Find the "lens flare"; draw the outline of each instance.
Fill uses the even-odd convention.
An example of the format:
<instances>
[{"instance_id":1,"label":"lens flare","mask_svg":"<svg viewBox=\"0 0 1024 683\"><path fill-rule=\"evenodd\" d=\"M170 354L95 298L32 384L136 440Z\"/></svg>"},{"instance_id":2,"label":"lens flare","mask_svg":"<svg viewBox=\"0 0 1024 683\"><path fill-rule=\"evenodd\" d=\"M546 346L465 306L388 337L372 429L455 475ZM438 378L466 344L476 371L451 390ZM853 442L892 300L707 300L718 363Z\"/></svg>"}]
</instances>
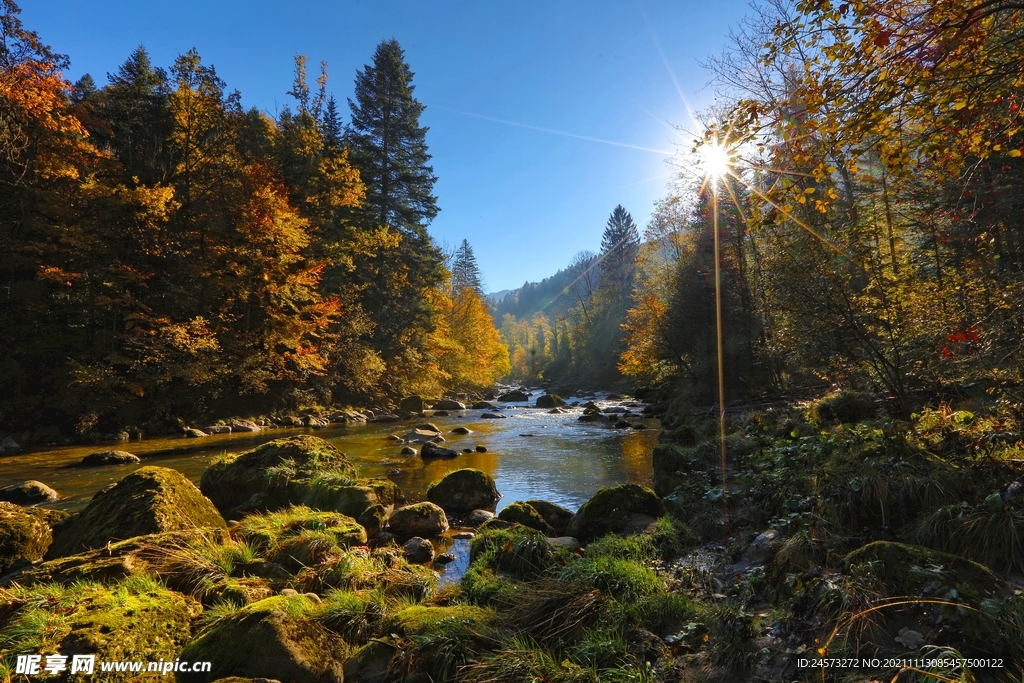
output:
<instances>
[{"instance_id":1,"label":"lens flare","mask_svg":"<svg viewBox=\"0 0 1024 683\"><path fill-rule=\"evenodd\" d=\"M715 142L710 142L700 147L701 165L705 175L709 179L716 180L721 178L729 172L731 159L729 152L726 148Z\"/></svg>"}]
</instances>

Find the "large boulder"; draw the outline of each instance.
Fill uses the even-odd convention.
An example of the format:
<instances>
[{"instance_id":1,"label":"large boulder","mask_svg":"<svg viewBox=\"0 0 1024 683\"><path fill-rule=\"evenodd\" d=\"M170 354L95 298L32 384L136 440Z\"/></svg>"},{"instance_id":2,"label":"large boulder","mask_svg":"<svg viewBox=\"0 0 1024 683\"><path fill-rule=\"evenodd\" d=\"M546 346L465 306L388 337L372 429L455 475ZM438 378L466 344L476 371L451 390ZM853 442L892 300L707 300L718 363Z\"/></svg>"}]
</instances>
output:
<instances>
[{"instance_id":1,"label":"large boulder","mask_svg":"<svg viewBox=\"0 0 1024 683\"><path fill-rule=\"evenodd\" d=\"M436 536L446 531L449 527L447 516L442 508L432 502L423 502L397 509L391 515L388 522L391 532L400 536L414 536L427 537Z\"/></svg>"},{"instance_id":2,"label":"large boulder","mask_svg":"<svg viewBox=\"0 0 1024 683\"><path fill-rule=\"evenodd\" d=\"M435 402L432 406L432 410L441 410L445 411L458 410L465 410L466 408L465 404L459 401L448 399L443 399Z\"/></svg>"},{"instance_id":3,"label":"large boulder","mask_svg":"<svg viewBox=\"0 0 1024 683\"><path fill-rule=\"evenodd\" d=\"M500 496L493 477L479 470L467 468L449 472L440 481L429 485L426 494L428 500L451 512L467 512L478 509L494 509Z\"/></svg>"},{"instance_id":4,"label":"large boulder","mask_svg":"<svg viewBox=\"0 0 1024 683\"><path fill-rule=\"evenodd\" d=\"M67 517L67 513L39 508L25 508L9 502L0 502L0 574L6 573L18 560L38 561L43 558L53 540L52 525Z\"/></svg>"},{"instance_id":5,"label":"large boulder","mask_svg":"<svg viewBox=\"0 0 1024 683\"><path fill-rule=\"evenodd\" d=\"M538 397L535 404L537 408L556 408L565 405L565 401L559 396L555 394L545 394L539 397Z\"/></svg>"},{"instance_id":6,"label":"large boulder","mask_svg":"<svg viewBox=\"0 0 1024 683\"><path fill-rule=\"evenodd\" d=\"M530 397L530 394L519 390L513 390L500 395L497 400L501 402L521 402L528 401Z\"/></svg>"},{"instance_id":7,"label":"large boulder","mask_svg":"<svg viewBox=\"0 0 1024 683\"><path fill-rule=\"evenodd\" d=\"M9 618L16 609L25 618L20 629L6 629L4 645L18 652L59 653L66 658L68 669L58 677L47 679L56 681L93 680L111 683L145 680L162 680L130 671L101 673L97 662L94 677L68 676L73 656L92 655L100 662L127 661L164 661L173 668L174 661L192 634L191 624L201 612L199 602L161 586L159 582L145 577L135 577L116 586L107 586L91 583L80 583L61 588L50 586L47 591L48 602L41 602L37 591L14 587L4 595Z\"/></svg>"},{"instance_id":8,"label":"large boulder","mask_svg":"<svg viewBox=\"0 0 1024 683\"><path fill-rule=\"evenodd\" d=\"M266 493L280 508L290 504L301 504L315 483L321 484L329 479L337 481L354 478L356 468L340 450L321 438L303 435L274 440L239 454L230 454L213 463L202 475L200 488L222 512L232 511L247 501L256 493Z\"/></svg>"},{"instance_id":9,"label":"large boulder","mask_svg":"<svg viewBox=\"0 0 1024 683\"><path fill-rule=\"evenodd\" d=\"M665 505L651 489L635 484L624 484L600 490L580 508L570 521L564 534L577 538L584 544L610 533L628 533L644 529L651 522L665 514Z\"/></svg>"},{"instance_id":10,"label":"large boulder","mask_svg":"<svg viewBox=\"0 0 1024 683\"><path fill-rule=\"evenodd\" d=\"M38 481L30 480L8 486L0 489L0 500L21 505L32 505L57 500L59 496L57 491Z\"/></svg>"},{"instance_id":11,"label":"large boulder","mask_svg":"<svg viewBox=\"0 0 1024 683\"><path fill-rule=\"evenodd\" d=\"M172 469L149 466L137 470L117 483L98 492L85 509L67 524L60 527L46 555L50 559L79 553L85 550L101 547L111 542L148 534L202 527L226 528L226 523L212 503L181 473Z\"/></svg>"},{"instance_id":12,"label":"large boulder","mask_svg":"<svg viewBox=\"0 0 1024 683\"><path fill-rule=\"evenodd\" d=\"M568 525L574 514L571 510L560 505L542 500L529 500L525 502L538 512L547 524L553 528L555 536L563 536Z\"/></svg>"},{"instance_id":13,"label":"large boulder","mask_svg":"<svg viewBox=\"0 0 1024 683\"><path fill-rule=\"evenodd\" d=\"M417 395L413 395L402 399L399 406L399 410L403 412L420 413L424 411L424 401L422 397Z\"/></svg>"},{"instance_id":14,"label":"large boulder","mask_svg":"<svg viewBox=\"0 0 1024 683\"><path fill-rule=\"evenodd\" d=\"M113 450L93 453L86 456L81 460L80 465L89 467L96 466L118 465L127 464L136 464L140 462L140 458L130 452Z\"/></svg>"},{"instance_id":15,"label":"large boulder","mask_svg":"<svg viewBox=\"0 0 1024 683\"><path fill-rule=\"evenodd\" d=\"M316 603L305 595L285 596L281 595L256 602L221 620L187 646L180 654L182 660L212 662L212 671L203 673L176 673L177 683L206 683L230 676L271 679L287 683L342 683L344 679L342 666L345 644L334 638L314 619L304 614L315 608Z\"/></svg>"}]
</instances>

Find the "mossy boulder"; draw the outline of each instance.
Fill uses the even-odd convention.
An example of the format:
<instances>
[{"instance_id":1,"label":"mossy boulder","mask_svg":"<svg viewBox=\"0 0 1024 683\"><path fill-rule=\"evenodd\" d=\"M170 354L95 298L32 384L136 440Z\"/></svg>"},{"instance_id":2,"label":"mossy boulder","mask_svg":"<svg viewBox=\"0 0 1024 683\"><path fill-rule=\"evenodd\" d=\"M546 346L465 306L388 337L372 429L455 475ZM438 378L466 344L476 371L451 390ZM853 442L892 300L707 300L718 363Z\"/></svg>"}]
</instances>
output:
<instances>
[{"instance_id":1,"label":"mossy boulder","mask_svg":"<svg viewBox=\"0 0 1024 683\"><path fill-rule=\"evenodd\" d=\"M555 394L545 394L537 398L535 405L538 408L556 408L565 405L565 401L559 396Z\"/></svg>"},{"instance_id":2,"label":"mossy boulder","mask_svg":"<svg viewBox=\"0 0 1024 683\"><path fill-rule=\"evenodd\" d=\"M422 445L420 452L421 459L451 459L459 456L459 452L452 449L442 447L431 442L427 442Z\"/></svg>"},{"instance_id":3,"label":"mossy boulder","mask_svg":"<svg viewBox=\"0 0 1024 683\"><path fill-rule=\"evenodd\" d=\"M405 398L400 402L399 409L404 412L421 413L424 409L424 401L422 397L417 395L413 395Z\"/></svg>"},{"instance_id":4,"label":"mossy boulder","mask_svg":"<svg viewBox=\"0 0 1024 683\"><path fill-rule=\"evenodd\" d=\"M139 536L127 540L109 544L102 548L46 561L27 570L16 577L17 582L23 585L31 585L41 583L53 583L67 585L80 581L108 583L119 581L133 574L150 572L150 566L145 558L152 555L154 550L179 547L206 540L216 543L223 543L229 539L228 530L221 528L197 528Z\"/></svg>"},{"instance_id":5,"label":"mossy boulder","mask_svg":"<svg viewBox=\"0 0 1024 683\"><path fill-rule=\"evenodd\" d=\"M499 519L512 523L517 523L527 527L540 531L549 537L555 536L555 530L534 507L527 503L519 502L513 502L502 509L498 516Z\"/></svg>"},{"instance_id":6,"label":"mossy boulder","mask_svg":"<svg viewBox=\"0 0 1024 683\"><path fill-rule=\"evenodd\" d=\"M0 574L7 572L18 560L38 561L44 557L53 540L52 525L68 516L65 512L35 508L27 508L8 502L0 502Z\"/></svg>"},{"instance_id":7,"label":"mossy boulder","mask_svg":"<svg viewBox=\"0 0 1024 683\"><path fill-rule=\"evenodd\" d=\"M316 511L303 506L294 506L283 510L262 515L252 515L242 520L231 532L235 537L248 543L273 561L291 564L295 561L305 565L314 564L318 554L329 552L335 547L344 548L366 544L367 537L365 529L353 518L336 512Z\"/></svg>"},{"instance_id":8,"label":"mossy boulder","mask_svg":"<svg viewBox=\"0 0 1024 683\"><path fill-rule=\"evenodd\" d=\"M391 620L392 630L399 635L411 636L428 634L435 635L452 635L467 629L474 630L478 633L485 633L493 628L497 622L497 616L493 610L470 605L434 606L414 605L395 613Z\"/></svg>"},{"instance_id":9,"label":"mossy boulder","mask_svg":"<svg viewBox=\"0 0 1024 683\"><path fill-rule=\"evenodd\" d=\"M97 493L84 510L56 532L54 540L46 555L47 559L62 557L101 547L112 541L118 541L148 534L205 527L226 528L226 523L212 503L181 473L172 469L151 466L139 469L122 479L116 484Z\"/></svg>"},{"instance_id":10,"label":"mossy boulder","mask_svg":"<svg viewBox=\"0 0 1024 683\"><path fill-rule=\"evenodd\" d=\"M644 530L652 522L666 513L664 504L652 490L636 484L623 484L614 487L600 490L580 508L570 521L566 529L566 535L577 538L584 544L610 533L626 534Z\"/></svg>"},{"instance_id":11,"label":"mossy boulder","mask_svg":"<svg viewBox=\"0 0 1024 683\"><path fill-rule=\"evenodd\" d=\"M686 448L671 444L659 444L654 447L652 454L653 470L653 489L660 496L666 496L670 494L689 479L694 472L701 469L699 458L694 449Z\"/></svg>"},{"instance_id":12,"label":"mossy boulder","mask_svg":"<svg viewBox=\"0 0 1024 683\"><path fill-rule=\"evenodd\" d=\"M396 645L382 640L373 640L351 654L344 664L345 683L385 683L391 673L393 657L402 650Z\"/></svg>"},{"instance_id":13,"label":"mossy boulder","mask_svg":"<svg viewBox=\"0 0 1024 683\"><path fill-rule=\"evenodd\" d=\"M878 410L871 394L847 390L840 390L829 394L813 403L811 410L812 414L820 423L857 423L874 417Z\"/></svg>"},{"instance_id":14,"label":"mossy boulder","mask_svg":"<svg viewBox=\"0 0 1024 683\"><path fill-rule=\"evenodd\" d=\"M432 502L423 502L407 506L395 510L389 518L388 523L391 532L399 536L410 536L431 537L442 533L449 528L447 516L442 508Z\"/></svg>"},{"instance_id":15,"label":"mossy boulder","mask_svg":"<svg viewBox=\"0 0 1024 683\"><path fill-rule=\"evenodd\" d=\"M334 638L311 616L317 606L314 601L303 595L290 596L276 596L254 603L223 619L190 644L178 655L183 660L212 662L212 671L205 673L176 673L177 683L206 683L230 676L272 679L286 683L342 683L344 679L342 664L344 644Z\"/></svg>"},{"instance_id":16,"label":"mossy boulder","mask_svg":"<svg viewBox=\"0 0 1024 683\"><path fill-rule=\"evenodd\" d=\"M264 493L280 507L290 504L302 504L315 484L328 481L335 483L353 479L355 475L355 467L343 453L327 441L314 436L295 436L274 440L239 454L230 454L212 464L202 475L199 488L223 512L227 513L244 504L255 494Z\"/></svg>"},{"instance_id":17,"label":"mossy boulder","mask_svg":"<svg viewBox=\"0 0 1024 683\"><path fill-rule=\"evenodd\" d=\"M874 563L874 574L896 595L908 595L919 594L923 586L936 580L946 582L963 594L984 597L997 592L1005 586L1005 580L983 565L960 557L919 546L887 541L876 541L850 552L845 559L848 565Z\"/></svg>"},{"instance_id":18,"label":"mossy boulder","mask_svg":"<svg viewBox=\"0 0 1024 683\"><path fill-rule=\"evenodd\" d=\"M447 512L467 512L478 509L494 509L500 496L493 477L477 469L466 468L449 472L439 482L433 483L428 487L426 494L428 500L440 506Z\"/></svg>"},{"instance_id":19,"label":"mossy boulder","mask_svg":"<svg viewBox=\"0 0 1024 683\"><path fill-rule=\"evenodd\" d=\"M80 466L89 467L130 464L137 464L141 462L139 457L129 452L116 450L106 451L93 453L86 456L79 463Z\"/></svg>"},{"instance_id":20,"label":"mossy boulder","mask_svg":"<svg viewBox=\"0 0 1024 683\"><path fill-rule=\"evenodd\" d=\"M21 505L32 505L57 500L59 496L57 491L39 481L31 480L0 488L0 500Z\"/></svg>"},{"instance_id":21,"label":"mossy boulder","mask_svg":"<svg viewBox=\"0 0 1024 683\"><path fill-rule=\"evenodd\" d=\"M76 583L66 587L51 584L27 588L15 585L5 593L9 609L0 635L13 652L59 653L71 659L75 654L94 655L98 661L139 661L174 660L191 636L191 624L201 611L199 604L191 599L167 589L149 577L134 576L112 586L89 583ZM139 679L139 674L131 672L104 672L101 677L104 682L117 683ZM66 673L59 681L73 680Z\"/></svg>"},{"instance_id":22,"label":"mossy boulder","mask_svg":"<svg viewBox=\"0 0 1024 683\"><path fill-rule=\"evenodd\" d=\"M560 505L543 500L529 500L525 502L536 510L552 528L555 536L563 536L569 522L574 515L573 511Z\"/></svg>"}]
</instances>

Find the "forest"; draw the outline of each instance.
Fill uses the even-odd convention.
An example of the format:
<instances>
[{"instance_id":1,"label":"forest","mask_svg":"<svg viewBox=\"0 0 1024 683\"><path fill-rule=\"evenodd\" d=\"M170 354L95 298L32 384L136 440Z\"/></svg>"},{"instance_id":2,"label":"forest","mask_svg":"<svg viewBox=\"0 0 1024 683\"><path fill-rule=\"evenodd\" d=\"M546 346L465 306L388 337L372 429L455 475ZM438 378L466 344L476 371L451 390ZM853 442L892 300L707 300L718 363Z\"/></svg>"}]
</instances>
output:
<instances>
[{"instance_id":1,"label":"forest","mask_svg":"<svg viewBox=\"0 0 1024 683\"><path fill-rule=\"evenodd\" d=\"M1017 227L1022 163L1019 13L1006 3L771 1L760 4L723 53L707 63L722 104L701 114L690 161L679 162L673 189L658 205L641 239L630 215L618 206L609 218L600 255L581 253L567 271L574 273L561 292L538 305L496 320L510 349L514 377L594 386L632 378L633 384L662 387L683 404L712 404L716 395L715 258L719 252L727 399L738 402L765 395L841 386L883 393L904 417L925 398L1001 387L1012 393L1020 383L1022 247ZM716 148L728 155L728 172L709 183L700 166L702 152Z\"/></svg>"},{"instance_id":2,"label":"forest","mask_svg":"<svg viewBox=\"0 0 1024 683\"><path fill-rule=\"evenodd\" d=\"M397 41L384 41L357 77L347 125L333 96L326 95L326 68L310 84L306 57L296 56L292 103L275 118L240 105L241 99L193 49L180 55L167 70L152 64L144 47L137 48L100 87L90 75L70 84L61 75L69 62L21 25L15 3L5 0L2 5L0 176L0 344L0 425L9 430L35 430L47 442L127 429L160 433L198 417L270 411L274 409L370 403L417 393L433 395L486 387L508 372L507 352L489 318L472 249L466 241L452 254L444 254L426 230L439 208L431 190L435 182L409 66Z\"/></svg>"},{"instance_id":3,"label":"forest","mask_svg":"<svg viewBox=\"0 0 1024 683\"><path fill-rule=\"evenodd\" d=\"M471 243L442 249L428 231L440 208L411 68L396 40L383 40L356 78L346 123L322 65L314 78L297 56L290 105L274 116L249 108L192 49L163 69L139 46L106 81L64 79L69 62L21 24L14 0L0 2L0 430L30 430L26 452L2 459L0 498L0 683L28 683L46 660L89 652L104 661L212 662L212 671L174 670L178 683L682 683L727 681L853 683L1024 683L1024 236L1024 7L1016 0L759 0L707 67L717 103L682 126L670 186L644 226L613 196L598 252L579 251L559 273L488 301ZM117 429L138 453L88 450Z\"/></svg>"}]
</instances>

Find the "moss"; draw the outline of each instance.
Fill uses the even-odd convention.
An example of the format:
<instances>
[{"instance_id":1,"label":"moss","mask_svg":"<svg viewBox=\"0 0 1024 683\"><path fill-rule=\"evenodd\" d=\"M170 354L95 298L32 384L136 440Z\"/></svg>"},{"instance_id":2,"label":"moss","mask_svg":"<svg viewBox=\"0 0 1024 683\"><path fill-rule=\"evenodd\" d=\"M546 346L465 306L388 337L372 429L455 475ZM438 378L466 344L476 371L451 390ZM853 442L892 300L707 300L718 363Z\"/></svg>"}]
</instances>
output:
<instances>
[{"instance_id":1,"label":"moss","mask_svg":"<svg viewBox=\"0 0 1024 683\"><path fill-rule=\"evenodd\" d=\"M507 529L497 529L493 528L478 534L471 542L470 551L471 565L479 564L521 579L536 577L556 563L558 554L547 541L543 533L517 524Z\"/></svg>"},{"instance_id":2,"label":"moss","mask_svg":"<svg viewBox=\"0 0 1024 683\"><path fill-rule=\"evenodd\" d=\"M439 505L447 511L468 512L476 509L493 508L500 496L493 477L477 469L467 468L447 473L439 482L432 483L428 488L426 494L428 500Z\"/></svg>"},{"instance_id":3,"label":"moss","mask_svg":"<svg viewBox=\"0 0 1024 683\"><path fill-rule=\"evenodd\" d=\"M19 558L35 562L42 558L52 543L52 525L67 517L67 513L37 508L26 508L9 502L0 502L0 574L5 573Z\"/></svg>"},{"instance_id":4,"label":"moss","mask_svg":"<svg viewBox=\"0 0 1024 683\"><path fill-rule=\"evenodd\" d=\"M566 528L574 513L570 510L560 505L543 500L529 500L525 502L536 510L553 529L556 536L563 536Z\"/></svg>"},{"instance_id":5,"label":"moss","mask_svg":"<svg viewBox=\"0 0 1024 683\"><path fill-rule=\"evenodd\" d=\"M933 574L939 567L952 572L954 581L963 589L983 595L993 594L1006 584L999 576L983 565L960 557L918 546L884 541L877 541L864 546L848 554L845 559L847 565L861 565L874 562L873 572L897 594L919 594L922 585L934 579L929 574L918 570L933 568Z\"/></svg>"},{"instance_id":6,"label":"moss","mask_svg":"<svg viewBox=\"0 0 1024 683\"><path fill-rule=\"evenodd\" d=\"M204 527L226 528L226 523L217 510L184 475L175 470L158 467L143 467L122 479L114 486L97 493L86 508L67 525L57 532L46 557L50 559L79 553L83 550L104 546L109 542L155 533Z\"/></svg>"},{"instance_id":7,"label":"moss","mask_svg":"<svg viewBox=\"0 0 1024 683\"><path fill-rule=\"evenodd\" d=\"M280 511L261 515L251 515L242 520L232 531L233 535L250 543L260 550L272 555L293 544L295 540L305 536L309 541L314 538L308 534L314 532L322 536L318 536L332 545L343 547L365 544L366 540L366 531L352 518L341 513L316 511L304 506L293 506Z\"/></svg>"},{"instance_id":8,"label":"moss","mask_svg":"<svg viewBox=\"0 0 1024 683\"><path fill-rule=\"evenodd\" d=\"M314 436L295 436L272 441L240 454L229 455L212 464L202 475L200 488L220 510L227 512L242 505L257 493L265 493L280 506L302 502L313 486L314 481L331 478L335 481L351 480L355 474L355 467L348 458L329 442Z\"/></svg>"},{"instance_id":9,"label":"moss","mask_svg":"<svg viewBox=\"0 0 1024 683\"><path fill-rule=\"evenodd\" d=\"M478 632L486 631L495 627L498 618L493 610L471 605L433 606L415 605L399 611L392 616L391 623L396 634L407 635L448 633L455 634L468 629Z\"/></svg>"},{"instance_id":10,"label":"moss","mask_svg":"<svg viewBox=\"0 0 1024 683\"><path fill-rule=\"evenodd\" d=\"M78 581L85 581L106 583L118 581L132 574L151 572L151 568L146 556L152 556L154 549L178 547L204 540L219 544L229 540L227 531L219 528L198 528L141 536L111 544L104 548L47 561L18 576L17 581L24 586L44 582L53 582L65 585Z\"/></svg>"},{"instance_id":11,"label":"moss","mask_svg":"<svg viewBox=\"0 0 1024 683\"><path fill-rule=\"evenodd\" d=\"M871 395L866 393L847 390L841 390L829 394L813 403L811 407L812 416L821 423L857 423L871 418L877 413L878 409Z\"/></svg>"},{"instance_id":12,"label":"moss","mask_svg":"<svg viewBox=\"0 0 1024 683\"><path fill-rule=\"evenodd\" d=\"M343 680L341 644L332 640L326 630L314 617L319 606L314 601L301 596L276 596L254 603L223 618L211 625L205 633L190 643L180 654L182 660L212 661L212 672L205 674L177 674L181 683L201 683L229 676L270 678L285 681L315 681L319 683L339 683Z\"/></svg>"},{"instance_id":13,"label":"moss","mask_svg":"<svg viewBox=\"0 0 1024 683\"><path fill-rule=\"evenodd\" d=\"M622 533L630 530L637 517L657 518L665 515L665 506L655 493L649 489L635 484L624 484L614 487L600 490L581 507L568 526L566 533L577 538L583 543L587 543L608 533Z\"/></svg>"},{"instance_id":14,"label":"moss","mask_svg":"<svg viewBox=\"0 0 1024 683\"><path fill-rule=\"evenodd\" d=\"M526 503L520 502L514 502L502 509L498 516L499 519L513 523L517 523L530 528L540 531L549 537L555 535L554 529L534 507Z\"/></svg>"},{"instance_id":15,"label":"moss","mask_svg":"<svg viewBox=\"0 0 1024 683\"><path fill-rule=\"evenodd\" d=\"M355 548L329 558L319 566L305 568L296 577L294 585L304 591L324 593L331 589L356 590L374 589L385 595L395 598L399 597L420 600L426 597L435 586L437 577L432 571L422 566L411 565L403 558L399 549L387 547L368 552L362 548Z\"/></svg>"},{"instance_id":16,"label":"moss","mask_svg":"<svg viewBox=\"0 0 1024 683\"><path fill-rule=\"evenodd\" d=\"M135 576L112 586L78 582L68 587L48 583L31 589L16 586L10 590L0 590L0 601L18 606L0 631L0 641L5 642L8 654L92 654L99 660L173 660L190 637L190 624L201 610L197 602L168 590L152 579ZM137 674L104 673L104 680L114 682L134 680ZM71 680L65 673L59 680Z\"/></svg>"},{"instance_id":17,"label":"moss","mask_svg":"<svg viewBox=\"0 0 1024 683\"><path fill-rule=\"evenodd\" d=\"M565 405L565 401L559 396L555 394L545 394L539 397L538 397L535 404L537 408L553 408L563 406Z\"/></svg>"}]
</instances>

